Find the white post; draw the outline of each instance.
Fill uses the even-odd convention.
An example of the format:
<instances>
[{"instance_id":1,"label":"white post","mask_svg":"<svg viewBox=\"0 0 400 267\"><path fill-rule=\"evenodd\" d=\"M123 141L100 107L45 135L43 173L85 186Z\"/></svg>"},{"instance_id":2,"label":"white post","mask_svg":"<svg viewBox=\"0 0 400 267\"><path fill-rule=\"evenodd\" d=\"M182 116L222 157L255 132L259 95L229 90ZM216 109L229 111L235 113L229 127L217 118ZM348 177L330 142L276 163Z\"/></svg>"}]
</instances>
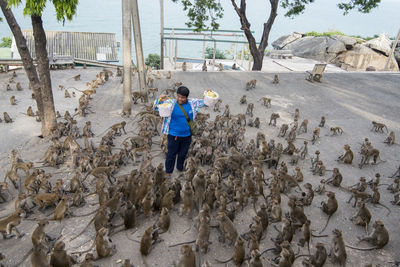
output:
<instances>
[{"instance_id":1,"label":"white post","mask_svg":"<svg viewBox=\"0 0 400 267\"><path fill-rule=\"evenodd\" d=\"M123 115L130 115L131 113L132 98L131 95L131 87L132 65L132 43L131 24L131 20L130 11L131 9L129 0L122 0L122 23L123 45Z\"/></svg>"},{"instance_id":2,"label":"white post","mask_svg":"<svg viewBox=\"0 0 400 267\"><path fill-rule=\"evenodd\" d=\"M164 1L162 0L160 0L160 37L160 69L164 69L164 31Z\"/></svg>"},{"instance_id":3,"label":"white post","mask_svg":"<svg viewBox=\"0 0 400 267\"><path fill-rule=\"evenodd\" d=\"M214 71L215 64L216 52L216 41L214 41L213 58L212 65L213 63L212 70Z\"/></svg>"},{"instance_id":4,"label":"white post","mask_svg":"<svg viewBox=\"0 0 400 267\"><path fill-rule=\"evenodd\" d=\"M178 48L178 40L175 40L175 50L174 65L174 69L178 68L177 67L176 64L177 60Z\"/></svg>"}]
</instances>

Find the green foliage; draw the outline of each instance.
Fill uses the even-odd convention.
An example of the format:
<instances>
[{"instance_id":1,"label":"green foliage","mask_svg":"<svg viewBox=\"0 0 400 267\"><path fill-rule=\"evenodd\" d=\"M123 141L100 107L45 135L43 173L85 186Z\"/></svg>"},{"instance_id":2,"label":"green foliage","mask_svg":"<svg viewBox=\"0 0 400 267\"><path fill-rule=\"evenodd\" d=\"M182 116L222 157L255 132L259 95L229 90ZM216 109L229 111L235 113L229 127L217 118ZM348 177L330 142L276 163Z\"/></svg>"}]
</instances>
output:
<instances>
[{"instance_id":1,"label":"green foliage","mask_svg":"<svg viewBox=\"0 0 400 267\"><path fill-rule=\"evenodd\" d=\"M222 6L219 1L215 0L171 0L176 3L176 2L180 1L184 8L182 9L187 12L187 14L189 21L185 23L189 28L193 28L193 31L197 32L213 30L217 30L219 27L217 20L223 17L223 10ZM210 25L206 25L208 21L210 21Z\"/></svg>"},{"instance_id":2,"label":"green foliage","mask_svg":"<svg viewBox=\"0 0 400 267\"><path fill-rule=\"evenodd\" d=\"M79 0L48 0L54 4L56 12L56 16L58 21L62 21L64 24L66 19L71 20L76 13L76 9L79 3ZM24 15L33 16L41 16L43 11L46 6L47 0L26 0L25 6L23 11ZM18 6L23 2L20 0L8 0L9 6Z\"/></svg>"},{"instance_id":3,"label":"green foliage","mask_svg":"<svg viewBox=\"0 0 400 267\"><path fill-rule=\"evenodd\" d=\"M149 54L147 58L145 60L145 64L148 66L150 66L155 69L160 69L160 64L161 60L159 55L157 54Z\"/></svg>"},{"instance_id":4,"label":"green foliage","mask_svg":"<svg viewBox=\"0 0 400 267\"><path fill-rule=\"evenodd\" d=\"M345 35L345 34L339 31L334 31L324 32L320 33L315 31L310 31L312 32L308 32L304 34L304 36L308 36L321 37L330 37L334 35Z\"/></svg>"},{"instance_id":5,"label":"green foliage","mask_svg":"<svg viewBox=\"0 0 400 267\"><path fill-rule=\"evenodd\" d=\"M288 11L285 14L285 16L292 18L296 17L295 16L303 13L305 9L306 4L309 4L314 2L316 0L282 0L281 3L281 7L282 7Z\"/></svg>"},{"instance_id":6,"label":"green foliage","mask_svg":"<svg viewBox=\"0 0 400 267\"><path fill-rule=\"evenodd\" d=\"M214 49L211 47L206 47L205 52L205 58L208 59L212 59L213 57ZM224 59L226 58L225 54L222 50L216 49L216 53L215 58L218 59Z\"/></svg>"},{"instance_id":7,"label":"green foliage","mask_svg":"<svg viewBox=\"0 0 400 267\"><path fill-rule=\"evenodd\" d=\"M380 4L381 0L348 0L348 2L346 3L339 3L338 6L340 9L344 10L344 15L348 14L350 10L357 9L359 12L364 13L368 13L373 9L375 8Z\"/></svg>"},{"instance_id":8,"label":"green foliage","mask_svg":"<svg viewBox=\"0 0 400 267\"><path fill-rule=\"evenodd\" d=\"M0 40L3 42L0 43L0 47L5 48L11 48L12 42L12 41L11 37L4 37Z\"/></svg>"}]
</instances>

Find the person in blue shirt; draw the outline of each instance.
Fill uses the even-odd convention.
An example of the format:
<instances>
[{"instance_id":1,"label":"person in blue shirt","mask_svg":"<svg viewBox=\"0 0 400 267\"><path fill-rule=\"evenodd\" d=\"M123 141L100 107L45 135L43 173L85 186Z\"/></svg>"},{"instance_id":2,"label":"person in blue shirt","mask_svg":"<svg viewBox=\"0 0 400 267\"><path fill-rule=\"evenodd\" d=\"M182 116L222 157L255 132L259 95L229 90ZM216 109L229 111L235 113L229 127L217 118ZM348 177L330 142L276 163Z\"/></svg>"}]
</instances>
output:
<instances>
[{"instance_id":1,"label":"person in blue shirt","mask_svg":"<svg viewBox=\"0 0 400 267\"><path fill-rule=\"evenodd\" d=\"M167 174L167 178L170 178L175 166L176 161L176 167L178 171L183 171L184 166L184 162L186 158L192 139L190 128L186 118L179 106L175 104L180 104L190 119L190 120L194 120L200 107L206 106L203 99L188 98L189 94L189 89L184 86L180 86L177 90L177 99L168 99L168 96L164 94L154 101L153 107L157 110L157 106L163 102L167 102L172 104L172 112L170 117L164 118L162 129L162 134L168 134L167 143L168 151L166 157L165 166L165 170ZM209 88L207 91L211 91Z\"/></svg>"}]
</instances>

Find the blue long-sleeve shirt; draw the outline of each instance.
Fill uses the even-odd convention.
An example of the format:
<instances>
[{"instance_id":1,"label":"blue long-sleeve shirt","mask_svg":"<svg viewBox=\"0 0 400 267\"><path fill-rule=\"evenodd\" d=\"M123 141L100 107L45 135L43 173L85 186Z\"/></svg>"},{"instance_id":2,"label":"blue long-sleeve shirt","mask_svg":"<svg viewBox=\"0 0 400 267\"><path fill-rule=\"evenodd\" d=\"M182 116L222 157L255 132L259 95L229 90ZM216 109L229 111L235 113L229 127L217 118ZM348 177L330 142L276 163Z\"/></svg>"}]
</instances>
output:
<instances>
[{"instance_id":1,"label":"blue long-sleeve shirt","mask_svg":"<svg viewBox=\"0 0 400 267\"><path fill-rule=\"evenodd\" d=\"M163 119L162 130L162 134L169 134L175 136L181 137L185 137L190 135L190 129L184 115L180 109L178 105L176 105L176 99L168 99L162 102L157 99L153 102L153 107L157 112L158 108L158 105L162 103L172 103L172 112L170 117L166 117ZM188 98L188 102L182 106L185 110L191 120L194 120L200 108L206 106L203 99Z\"/></svg>"}]
</instances>

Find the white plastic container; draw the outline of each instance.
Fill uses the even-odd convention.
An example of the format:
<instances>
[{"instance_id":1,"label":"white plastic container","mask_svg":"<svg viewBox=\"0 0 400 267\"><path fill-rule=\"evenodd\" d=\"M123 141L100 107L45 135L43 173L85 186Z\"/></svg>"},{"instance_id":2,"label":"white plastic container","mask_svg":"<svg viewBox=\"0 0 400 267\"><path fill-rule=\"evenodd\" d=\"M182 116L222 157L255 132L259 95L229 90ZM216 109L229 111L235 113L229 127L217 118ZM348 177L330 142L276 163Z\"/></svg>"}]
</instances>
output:
<instances>
[{"instance_id":1,"label":"white plastic container","mask_svg":"<svg viewBox=\"0 0 400 267\"><path fill-rule=\"evenodd\" d=\"M170 103L162 103L164 104L160 104L156 107L158 107L160 117L170 117L172 113L172 104Z\"/></svg>"},{"instance_id":2,"label":"white plastic container","mask_svg":"<svg viewBox=\"0 0 400 267\"><path fill-rule=\"evenodd\" d=\"M219 94L216 92L212 91L209 93L214 94L215 94L215 97L210 95L209 95L207 91L206 90L203 94L204 98L204 102L207 106L211 107L215 105L219 98Z\"/></svg>"}]
</instances>

